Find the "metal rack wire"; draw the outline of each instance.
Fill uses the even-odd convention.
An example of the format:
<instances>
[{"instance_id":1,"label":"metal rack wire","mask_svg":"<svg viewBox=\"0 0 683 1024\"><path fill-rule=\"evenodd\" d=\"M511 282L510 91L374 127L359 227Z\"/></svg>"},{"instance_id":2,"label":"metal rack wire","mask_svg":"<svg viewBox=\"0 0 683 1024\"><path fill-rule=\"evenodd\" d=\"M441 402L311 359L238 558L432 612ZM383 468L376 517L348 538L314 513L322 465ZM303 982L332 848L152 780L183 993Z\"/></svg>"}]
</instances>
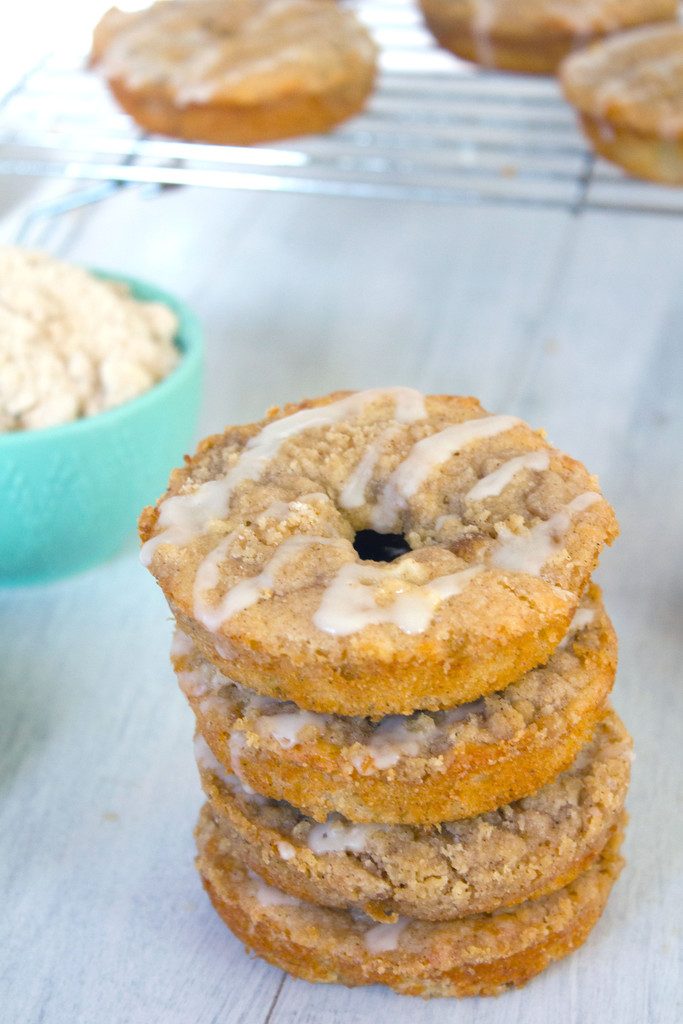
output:
<instances>
[{"instance_id":1,"label":"metal rack wire","mask_svg":"<svg viewBox=\"0 0 683 1024\"><path fill-rule=\"evenodd\" d=\"M683 191L636 182L593 156L577 128L573 112L563 101L554 80L485 72L439 51L422 26L416 8L406 0L359 0L356 8L383 48L379 85L366 111L330 134L257 147L229 147L184 142L145 135L113 104L99 78L84 69L82 54L50 56L31 71L0 103L0 173L59 177L103 184L91 196L105 195L113 183L153 183L391 199L419 199L447 203L495 203L542 206L579 212L586 209L683 214Z\"/></svg>"}]
</instances>

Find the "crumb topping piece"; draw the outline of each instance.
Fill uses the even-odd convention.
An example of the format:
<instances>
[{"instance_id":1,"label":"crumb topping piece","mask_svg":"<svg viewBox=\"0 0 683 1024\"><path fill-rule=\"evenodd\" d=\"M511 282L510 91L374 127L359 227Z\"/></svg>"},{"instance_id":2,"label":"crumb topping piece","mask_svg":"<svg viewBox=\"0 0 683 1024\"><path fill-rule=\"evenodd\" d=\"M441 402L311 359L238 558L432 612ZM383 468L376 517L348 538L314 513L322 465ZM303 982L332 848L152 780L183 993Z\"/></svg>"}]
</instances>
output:
<instances>
[{"instance_id":1,"label":"crumb topping piece","mask_svg":"<svg viewBox=\"0 0 683 1024\"><path fill-rule=\"evenodd\" d=\"M142 395L170 373L180 358L174 340L178 325L175 314L161 303L134 300L126 284L102 280L83 269L19 247L0 246L0 433L55 426L100 413Z\"/></svg>"}]
</instances>

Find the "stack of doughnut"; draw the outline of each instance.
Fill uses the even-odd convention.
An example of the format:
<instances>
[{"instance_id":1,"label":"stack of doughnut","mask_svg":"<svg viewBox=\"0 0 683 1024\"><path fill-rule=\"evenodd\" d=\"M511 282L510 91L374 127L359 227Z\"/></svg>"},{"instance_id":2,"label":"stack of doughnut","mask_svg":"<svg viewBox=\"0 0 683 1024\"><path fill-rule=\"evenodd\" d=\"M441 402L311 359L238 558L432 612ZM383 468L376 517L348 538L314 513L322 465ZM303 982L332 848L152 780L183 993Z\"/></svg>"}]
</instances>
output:
<instances>
[{"instance_id":1,"label":"stack of doughnut","mask_svg":"<svg viewBox=\"0 0 683 1024\"><path fill-rule=\"evenodd\" d=\"M176 619L173 664L196 718L195 754L207 799L196 829L199 874L215 908L239 939L267 960L307 980L358 985L381 982L402 993L436 997L493 994L523 983L581 944L599 918L618 873L632 741L608 701L616 669L616 638L597 587L589 581L601 551L619 532L612 509L583 465L550 446L543 435L513 416L487 414L473 397L425 396L407 387L336 394L271 411L265 420L209 437L172 477L167 493L141 516L142 559L156 577Z\"/></svg>"}]
</instances>

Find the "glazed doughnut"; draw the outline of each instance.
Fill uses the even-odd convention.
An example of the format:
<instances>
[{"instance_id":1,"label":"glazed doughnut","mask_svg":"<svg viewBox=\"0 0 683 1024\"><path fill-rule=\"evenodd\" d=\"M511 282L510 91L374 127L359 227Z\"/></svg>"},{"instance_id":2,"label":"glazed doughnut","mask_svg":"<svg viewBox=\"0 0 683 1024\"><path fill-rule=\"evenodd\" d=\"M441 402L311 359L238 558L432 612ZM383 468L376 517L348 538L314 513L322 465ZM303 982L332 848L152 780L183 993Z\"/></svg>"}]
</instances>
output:
<instances>
[{"instance_id":1,"label":"glazed doughnut","mask_svg":"<svg viewBox=\"0 0 683 1024\"><path fill-rule=\"evenodd\" d=\"M163 0L139 12L123 14L115 9L104 16L94 33L91 63L97 65L118 103L147 131L199 141L242 145L325 131L361 110L372 89L376 72L376 48L369 33L353 14L330 0Z\"/></svg>"},{"instance_id":2,"label":"glazed doughnut","mask_svg":"<svg viewBox=\"0 0 683 1024\"><path fill-rule=\"evenodd\" d=\"M271 411L267 419L205 440L183 469L173 472L167 493L141 516L142 559L158 580L181 629L222 673L258 692L317 712L375 716L451 708L502 688L548 658L564 636L604 544L611 542L618 532L613 510L584 466L548 445L543 436L513 416L489 416L474 398L424 396L406 387L337 394Z\"/></svg>"},{"instance_id":3,"label":"glazed doughnut","mask_svg":"<svg viewBox=\"0 0 683 1024\"><path fill-rule=\"evenodd\" d=\"M490 914L437 923L405 918L383 924L356 912L321 908L283 893L221 851L220 834L208 806L202 811L196 833L198 852L197 864L205 887L219 915L246 946L276 966L309 981L342 983L349 986L383 983L401 994L431 996L497 995L507 988L523 985L552 962L570 953L583 943L600 916L623 864L618 852L622 834L618 826L598 860L569 885L545 897Z\"/></svg>"},{"instance_id":4,"label":"glazed doughnut","mask_svg":"<svg viewBox=\"0 0 683 1024\"><path fill-rule=\"evenodd\" d=\"M634 26L663 21L674 21L677 13L677 0L419 0L428 27L441 45L459 56L486 66L527 73L552 74L566 56L590 42Z\"/></svg>"},{"instance_id":5,"label":"glazed doughnut","mask_svg":"<svg viewBox=\"0 0 683 1024\"><path fill-rule=\"evenodd\" d=\"M618 36L576 54L562 65L560 76L565 95L578 110L583 129L598 153L639 177L674 185L683 185L683 24L638 29Z\"/></svg>"},{"instance_id":6,"label":"glazed doughnut","mask_svg":"<svg viewBox=\"0 0 683 1024\"><path fill-rule=\"evenodd\" d=\"M285 803L270 800L243 788L236 776L227 774L198 733L195 741L198 767L220 836L219 849L286 893L325 907L360 910L379 920L393 920L400 914L424 920L446 920L487 912L544 896L570 883L599 856L622 813L630 776L631 740L619 718L611 711L569 769L533 795L486 815L427 828L351 823L337 815L320 825Z\"/></svg>"},{"instance_id":7,"label":"glazed doughnut","mask_svg":"<svg viewBox=\"0 0 683 1024\"><path fill-rule=\"evenodd\" d=\"M473 816L506 804L539 788L568 766L604 714L604 703L612 687L616 668L616 637L595 587L579 607L574 626L546 666L533 670L498 694L443 712L388 717L375 722L366 719L316 714L253 694L222 676L181 634L175 637L172 655L179 682L195 713L199 730L223 765L261 794L287 801L321 822L330 812L339 812L352 821L425 824Z\"/></svg>"}]
</instances>

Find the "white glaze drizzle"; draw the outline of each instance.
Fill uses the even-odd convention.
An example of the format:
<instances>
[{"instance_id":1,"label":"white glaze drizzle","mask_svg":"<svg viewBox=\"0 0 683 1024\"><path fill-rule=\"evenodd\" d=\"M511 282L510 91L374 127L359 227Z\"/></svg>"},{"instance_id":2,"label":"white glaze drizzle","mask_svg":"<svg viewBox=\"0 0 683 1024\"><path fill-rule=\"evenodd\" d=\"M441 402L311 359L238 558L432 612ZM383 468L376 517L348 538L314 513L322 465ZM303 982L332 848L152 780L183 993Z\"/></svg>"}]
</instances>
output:
<instances>
[{"instance_id":1,"label":"white glaze drizzle","mask_svg":"<svg viewBox=\"0 0 683 1024\"><path fill-rule=\"evenodd\" d=\"M376 955L381 953L395 951L398 947L401 936L411 920L407 918L399 918L395 923L375 925L366 931L364 937L364 943L371 954Z\"/></svg>"},{"instance_id":2,"label":"white glaze drizzle","mask_svg":"<svg viewBox=\"0 0 683 1024\"><path fill-rule=\"evenodd\" d=\"M255 792L252 788L247 786L234 774L229 774L222 781L229 787L234 794L251 804L260 806L264 806L270 804L270 799L263 795Z\"/></svg>"},{"instance_id":3,"label":"white glaze drizzle","mask_svg":"<svg viewBox=\"0 0 683 1024\"><path fill-rule=\"evenodd\" d=\"M436 714L435 717L421 716L418 723L410 726L411 716L387 716L379 721L367 741L360 744L350 757L350 761L357 770L364 774L393 767L403 757L422 755L426 746L454 725L474 715L484 713L486 701L482 698ZM300 732L309 725L321 731L333 721L333 716L300 710L269 715L256 715L253 719L253 728L261 737L272 737L284 749L291 749L300 743ZM251 695L251 703L258 708L260 703L271 709L277 702Z\"/></svg>"},{"instance_id":4,"label":"white glaze drizzle","mask_svg":"<svg viewBox=\"0 0 683 1024\"><path fill-rule=\"evenodd\" d=\"M176 674L179 686L184 695L189 698L200 698L205 696L211 691L205 684L203 678L203 673L198 670L183 670L175 672Z\"/></svg>"},{"instance_id":5,"label":"white glaze drizzle","mask_svg":"<svg viewBox=\"0 0 683 1024\"><path fill-rule=\"evenodd\" d=\"M615 141L617 137L616 131L610 123L602 119L595 122L597 129L602 140L610 143Z\"/></svg>"},{"instance_id":6,"label":"white glaze drizzle","mask_svg":"<svg viewBox=\"0 0 683 1024\"><path fill-rule=\"evenodd\" d=\"M200 699L216 694L225 683L229 682L225 677L221 677L210 664L202 660L197 667L190 669L176 669L176 675L181 690L187 697ZM186 657L194 654L194 646L190 638L183 634L183 650L180 656L174 642L172 653L175 657Z\"/></svg>"},{"instance_id":7,"label":"white glaze drizzle","mask_svg":"<svg viewBox=\"0 0 683 1024\"><path fill-rule=\"evenodd\" d=\"M272 587L276 572L302 549L315 542L337 545L342 542L336 539L320 538L297 534L280 544L271 559L257 575L240 581L225 594L222 600L215 604L208 603L206 594L220 583L220 566L237 535L235 531L226 537L207 554L196 571L193 589L193 608L195 617L212 631L216 631L226 619L254 604ZM271 519L280 524L305 509L310 509L315 501L329 501L327 494L320 492L306 494L291 502L275 501L255 517L257 522L262 528Z\"/></svg>"},{"instance_id":8,"label":"white glaze drizzle","mask_svg":"<svg viewBox=\"0 0 683 1024\"><path fill-rule=\"evenodd\" d=\"M307 727L313 727L319 730L323 729L329 720L329 716L317 713L300 710L272 715L266 715L257 719L255 728L259 735L272 738L284 749L290 749L298 744L301 731Z\"/></svg>"},{"instance_id":9,"label":"white glaze drizzle","mask_svg":"<svg viewBox=\"0 0 683 1024\"><path fill-rule=\"evenodd\" d=\"M143 565L149 566L156 550L162 544L167 543L179 546L187 544L194 538L202 534L211 521L221 519L226 512L232 487L231 471L225 477L205 482L194 491L187 494L174 495L164 500L160 507L157 522L160 531L141 546L140 559Z\"/></svg>"},{"instance_id":10,"label":"white glaze drizzle","mask_svg":"<svg viewBox=\"0 0 683 1024\"><path fill-rule=\"evenodd\" d=\"M214 646L217 653L222 659L229 662L235 658L235 648L233 644L223 636L219 639L214 640Z\"/></svg>"},{"instance_id":11,"label":"white glaze drizzle","mask_svg":"<svg viewBox=\"0 0 683 1024\"><path fill-rule=\"evenodd\" d=\"M547 15L551 17L566 19L562 29L573 34L575 48L581 48L596 33L607 33L625 27L618 17L610 18L605 8L604 0L579 0L555 0L547 3ZM498 28L497 9L499 0L474 0L472 23L477 63L487 67L494 67L496 62L492 35Z\"/></svg>"},{"instance_id":12,"label":"white glaze drizzle","mask_svg":"<svg viewBox=\"0 0 683 1024\"><path fill-rule=\"evenodd\" d=\"M382 719L367 742L362 747L360 751L355 752L351 760L355 767L363 774L368 774L368 759L370 763L370 771L386 770L396 765L401 758L418 756L427 742L432 739L437 727L433 719L427 717L422 721L421 728L409 728L409 718L392 714Z\"/></svg>"},{"instance_id":13,"label":"white glaze drizzle","mask_svg":"<svg viewBox=\"0 0 683 1024\"><path fill-rule=\"evenodd\" d=\"M358 463L349 476L341 492L339 500L340 504L343 508L351 510L362 506L365 501L365 492L374 472L378 460L384 448L391 438L395 436L396 432L392 427L382 432L375 442L369 445Z\"/></svg>"},{"instance_id":14,"label":"white glaze drizzle","mask_svg":"<svg viewBox=\"0 0 683 1024\"><path fill-rule=\"evenodd\" d=\"M207 694L202 696L199 702L199 709L202 715L214 715L222 717L231 716L231 703L227 696L220 692L220 689L208 689ZM192 694L187 695L192 697Z\"/></svg>"},{"instance_id":15,"label":"white glaze drizzle","mask_svg":"<svg viewBox=\"0 0 683 1024\"><path fill-rule=\"evenodd\" d=\"M364 775L393 768L402 758L424 756L426 747L452 726L474 715L483 713L486 701L482 698L476 701L467 703L439 713L437 719L430 716L419 716L417 723L412 716L387 716L380 720L368 741L360 746L353 754L350 759L355 768Z\"/></svg>"},{"instance_id":16,"label":"white glaze drizzle","mask_svg":"<svg viewBox=\"0 0 683 1024\"><path fill-rule=\"evenodd\" d=\"M607 34L627 27L615 12L610 16L610 11L604 0L584 0L578 5L575 0L554 0L548 6L548 13L565 19L564 28L573 30L575 49L583 46L590 38L595 33Z\"/></svg>"},{"instance_id":17,"label":"white glaze drizzle","mask_svg":"<svg viewBox=\"0 0 683 1024\"><path fill-rule=\"evenodd\" d=\"M583 630L588 626L592 624L595 618L595 609L588 607L580 607L575 613L569 628L570 632L577 633Z\"/></svg>"},{"instance_id":18,"label":"white glaze drizzle","mask_svg":"<svg viewBox=\"0 0 683 1024\"><path fill-rule=\"evenodd\" d=\"M229 772L218 760L202 735L197 733L194 740L195 761L200 770L209 771L216 775L232 792L253 804L265 805L269 802L268 798L256 793L241 777L234 773L234 760L231 760L233 772Z\"/></svg>"},{"instance_id":19,"label":"white glaze drizzle","mask_svg":"<svg viewBox=\"0 0 683 1024\"><path fill-rule=\"evenodd\" d=\"M174 628L170 652L172 658L178 658L187 656L191 654L193 650L193 643L190 637L186 634L178 627Z\"/></svg>"},{"instance_id":20,"label":"white glaze drizzle","mask_svg":"<svg viewBox=\"0 0 683 1024\"><path fill-rule=\"evenodd\" d=\"M366 849L368 835L378 826L370 825L354 824L344 821L328 819L326 823L315 824L311 829L307 838L308 847L316 855L347 852L360 853Z\"/></svg>"},{"instance_id":21,"label":"white glaze drizzle","mask_svg":"<svg viewBox=\"0 0 683 1024\"><path fill-rule=\"evenodd\" d=\"M594 492L586 492L576 497L548 519L537 524L521 534L515 534L505 526L500 529L498 535L498 541L491 554L490 563L499 568L510 571L526 573L530 575L539 575L545 563L561 550L561 544L571 525L572 517L590 507L601 499L601 494Z\"/></svg>"},{"instance_id":22,"label":"white glaze drizzle","mask_svg":"<svg viewBox=\"0 0 683 1024\"><path fill-rule=\"evenodd\" d=\"M370 390L360 393L360 395L370 395L376 398L383 395L389 395L394 398L395 408L395 418L398 423L411 423L427 418L427 413L424 394L412 388L397 386L391 388Z\"/></svg>"},{"instance_id":23,"label":"white glaze drizzle","mask_svg":"<svg viewBox=\"0 0 683 1024\"><path fill-rule=\"evenodd\" d=\"M495 54L491 38L491 33L495 25L495 6L496 0L475 0L472 22L476 57L478 63L485 67L491 68L495 66Z\"/></svg>"},{"instance_id":24,"label":"white glaze drizzle","mask_svg":"<svg viewBox=\"0 0 683 1024\"><path fill-rule=\"evenodd\" d=\"M246 779L242 770L241 759L243 752L247 745L246 735L241 731L237 730L233 730L230 737L229 746L230 759L232 771L239 781L247 794L251 795L255 792Z\"/></svg>"},{"instance_id":25,"label":"white glaze drizzle","mask_svg":"<svg viewBox=\"0 0 683 1024\"><path fill-rule=\"evenodd\" d=\"M590 607L579 607L574 615L564 638L559 645L560 650L567 648L576 635L592 624L595 618L595 609Z\"/></svg>"},{"instance_id":26,"label":"white glaze drizzle","mask_svg":"<svg viewBox=\"0 0 683 1024\"><path fill-rule=\"evenodd\" d=\"M269 505L264 511L258 514L257 521L261 524L271 518L279 522L284 521L289 515L292 510L291 503L281 500L276 500ZM306 498L302 498L301 501L304 502ZM314 497L312 495L306 497Z\"/></svg>"},{"instance_id":27,"label":"white glaze drizzle","mask_svg":"<svg viewBox=\"0 0 683 1024\"><path fill-rule=\"evenodd\" d=\"M427 629L438 606L444 601L461 593L474 577L483 570L478 566L437 578L422 584L412 584L404 575L411 566L410 562L402 560L392 565L378 566L360 563L346 563L337 573L325 590L319 607L312 618L317 628L328 633L341 636L350 635L369 625L392 624L407 634L419 634ZM404 584L391 594L387 603L378 604L376 599L378 587L391 578L401 580Z\"/></svg>"},{"instance_id":28,"label":"white glaze drizzle","mask_svg":"<svg viewBox=\"0 0 683 1024\"><path fill-rule=\"evenodd\" d=\"M301 901L295 897L289 895L276 888L269 885L255 873L248 869L247 873L252 883L256 900L263 907L292 906L301 906Z\"/></svg>"},{"instance_id":29,"label":"white glaze drizzle","mask_svg":"<svg viewBox=\"0 0 683 1024\"><path fill-rule=\"evenodd\" d=\"M254 605L274 588L277 574L282 567L291 561L305 548L315 544L338 546L345 546L346 542L340 539L298 534L288 538L278 546L270 559L257 575L241 580L234 586L214 605L207 601L206 594L218 585L220 578L219 568L233 539L231 535L215 547L201 563L197 571L194 584L194 617L211 631L216 631L234 615Z\"/></svg>"},{"instance_id":30,"label":"white glaze drizzle","mask_svg":"<svg viewBox=\"0 0 683 1024\"><path fill-rule=\"evenodd\" d=\"M594 751L590 745L589 745L582 748L576 756L570 767L572 773L584 772L589 766L593 765Z\"/></svg>"},{"instance_id":31,"label":"white glaze drizzle","mask_svg":"<svg viewBox=\"0 0 683 1024\"><path fill-rule=\"evenodd\" d=\"M357 414L374 401L386 397L394 400L394 417L398 422L409 423L427 417L424 396L411 388L396 387L357 392L335 402L303 410L270 422L256 435L249 440L230 470L220 479L207 481L191 493L174 495L165 499L159 507L156 534L142 545L140 557L144 565L149 565L159 545L167 543L182 547L205 532L211 521L223 519L227 513L233 492L242 482L258 480L281 446L286 440L307 430L330 426L346 418Z\"/></svg>"},{"instance_id":32,"label":"white glaze drizzle","mask_svg":"<svg viewBox=\"0 0 683 1024\"><path fill-rule=\"evenodd\" d=\"M505 462L494 471L481 479L465 494L465 501L480 501L490 497L498 497L518 474L526 469L539 472L547 470L549 466L549 453L545 451L536 451L510 459Z\"/></svg>"},{"instance_id":33,"label":"white glaze drizzle","mask_svg":"<svg viewBox=\"0 0 683 1024\"><path fill-rule=\"evenodd\" d=\"M380 499L372 515L372 525L378 532L389 532L396 526L399 513L407 507L408 499L413 496L432 472L453 456L475 441L495 436L511 429L522 422L517 418L510 416L486 416L452 425L415 443L407 456L392 473L384 485Z\"/></svg>"},{"instance_id":34,"label":"white glaze drizzle","mask_svg":"<svg viewBox=\"0 0 683 1024\"><path fill-rule=\"evenodd\" d=\"M231 756L232 773L227 770L218 760L202 735L198 733L195 737L194 744L195 759L200 770L210 771L218 777L220 781L235 793L252 803L261 804L268 804L268 798L256 793L246 782L241 775L235 772L235 759Z\"/></svg>"},{"instance_id":35,"label":"white glaze drizzle","mask_svg":"<svg viewBox=\"0 0 683 1024\"><path fill-rule=\"evenodd\" d=\"M378 459L383 448L378 441L368 446L361 459L348 478L340 494L339 501L341 506L346 509L354 509L363 505L367 486L372 476Z\"/></svg>"},{"instance_id":36,"label":"white glaze drizzle","mask_svg":"<svg viewBox=\"0 0 683 1024\"><path fill-rule=\"evenodd\" d=\"M196 763L201 770L212 772L225 783L230 784L230 775L225 768L218 760L215 756L202 735L198 733L194 739L194 751Z\"/></svg>"}]
</instances>

